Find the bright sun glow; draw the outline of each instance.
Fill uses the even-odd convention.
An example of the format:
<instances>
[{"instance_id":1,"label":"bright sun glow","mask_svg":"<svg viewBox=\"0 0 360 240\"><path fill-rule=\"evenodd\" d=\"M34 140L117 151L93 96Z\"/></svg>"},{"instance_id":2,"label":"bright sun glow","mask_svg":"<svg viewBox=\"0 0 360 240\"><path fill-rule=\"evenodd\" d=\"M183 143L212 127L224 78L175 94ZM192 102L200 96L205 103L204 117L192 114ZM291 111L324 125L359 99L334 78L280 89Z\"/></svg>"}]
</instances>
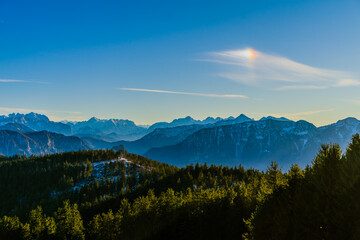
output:
<instances>
[{"instance_id":1,"label":"bright sun glow","mask_svg":"<svg viewBox=\"0 0 360 240\"><path fill-rule=\"evenodd\" d=\"M248 48L245 52L245 56L250 59L253 59L255 55L255 51L254 50L249 48L249 50Z\"/></svg>"}]
</instances>

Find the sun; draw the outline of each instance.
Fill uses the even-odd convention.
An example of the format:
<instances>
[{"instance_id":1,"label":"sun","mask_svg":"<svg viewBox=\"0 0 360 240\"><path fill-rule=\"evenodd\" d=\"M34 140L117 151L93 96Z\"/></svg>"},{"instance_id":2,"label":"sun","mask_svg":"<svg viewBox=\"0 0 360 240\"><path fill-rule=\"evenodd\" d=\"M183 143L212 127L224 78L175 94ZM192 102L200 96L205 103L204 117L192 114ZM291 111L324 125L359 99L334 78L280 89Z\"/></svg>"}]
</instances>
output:
<instances>
[{"instance_id":1,"label":"sun","mask_svg":"<svg viewBox=\"0 0 360 240\"><path fill-rule=\"evenodd\" d=\"M249 48L250 49L246 49L246 52L245 50L244 54L247 58L252 59L255 57L255 51L253 49Z\"/></svg>"}]
</instances>

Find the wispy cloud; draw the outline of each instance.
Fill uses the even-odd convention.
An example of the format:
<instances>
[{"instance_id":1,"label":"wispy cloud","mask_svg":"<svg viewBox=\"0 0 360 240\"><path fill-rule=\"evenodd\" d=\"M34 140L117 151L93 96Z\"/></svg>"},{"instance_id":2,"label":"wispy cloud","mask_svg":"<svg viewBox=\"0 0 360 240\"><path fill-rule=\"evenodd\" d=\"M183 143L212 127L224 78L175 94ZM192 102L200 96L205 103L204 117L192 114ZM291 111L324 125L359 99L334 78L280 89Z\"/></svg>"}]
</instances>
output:
<instances>
[{"instance_id":1,"label":"wispy cloud","mask_svg":"<svg viewBox=\"0 0 360 240\"><path fill-rule=\"evenodd\" d=\"M288 86L283 86L275 88L273 89L276 90L280 90L278 91L287 90L311 90L324 89L328 88L328 86L324 86L310 85L286 85Z\"/></svg>"},{"instance_id":2,"label":"wispy cloud","mask_svg":"<svg viewBox=\"0 0 360 240\"><path fill-rule=\"evenodd\" d=\"M333 87L339 87L360 86L360 78L355 73L325 69L315 67L297 62L287 58L279 56L266 54L262 52L249 49L234 50L217 52L210 53L210 58L201 60L217 63L228 66L227 70L219 74L219 76L248 85L260 86L276 90L298 90L323 89Z\"/></svg>"},{"instance_id":3,"label":"wispy cloud","mask_svg":"<svg viewBox=\"0 0 360 240\"><path fill-rule=\"evenodd\" d=\"M224 98L248 98L248 97L244 95L232 94L220 94L202 93L183 92L177 91L158 90L151 89L147 89L129 88L116 88L119 90L129 91L146 92L159 93L172 94L185 95L198 96L205 97Z\"/></svg>"},{"instance_id":4,"label":"wispy cloud","mask_svg":"<svg viewBox=\"0 0 360 240\"><path fill-rule=\"evenodd\" d=\"M28 113L33 112L41 114L45 114L52 121L60 121L64 120L75 121L82 121L86 119L82 116L82 112L74 111L68 111L58 110L52 111L37 109L14 108L2 107L0 107L0 115L3 114L17 113L21 113L25 114Z\"/></svg>"},{"instance_id":5,"label":"wispy cloud","mask_svg":"<svg viewBox=\"0 0 360 240\"><path fill-rule=\"evenodd\" d=\"M60 114L73 114L77 115L82 114L82 112L74 111L70 111L56 110L52 111L37 109L30 109L20 108L16 108L0 107L0 113L4 114L13 113L28 113L33 112L43 114L55 113Z\"/></svg>"},{"instance_id":6,"label":"wispy cloud","mask_svg":"<svg viewBox=\"0 0 360 240\"><path fill-rule=\"evenodd\" d=\"M49 82L41 81L24 80L13 79L0 79L0 83L25 83L40 84L49 84Z\"/></svg>"},{"instance_id":7,"label":"wispy cloud","mask_svg":"<svg viewBox=\"0 0 360 240\"><path fill-rule=\"evenodd\" d=\"M353 99L343 99L344 102L350 103L356 105L360 105L360 98L355 98Z\"/></svg>"},{"instance_id":8,"label":"wispy cloud","mask_svg":"<svg viewBox=\"0 0 360 240\"><path fill-rule=\"evenodd\" d=\"M54 112L58 113L73 114L82 114L82 112L76 111L67 111L57 110L55 111L51 111Z\"/></svg>"},{"instance_id":9,"label":"wispy cloud","mask_svg":"<svg viewBox=\"0 0 360 240\"><path fill-rule=\"evenodd\" d=\"M0 112L5 113L28 113L33 112L45 114L48 112L44 110L34 109L30 109L18 108L14 108L0 107Z\"/></svg>"},{"instance_id":10,"label":"wispy cloud","mask_svg":"<svg viewBox=\"0 0 360 240\"><path fill-rule=\"evenodd\" d=\"M295 113L284 114L284 117L291 118L289 119L296 118L306 116L314 115L317 114L327 112L331 112L335 110L336 109L325 109L321 110L318 110L310 111Z\"/></svg>"},{"instance_id":11,"label":"wispy cloud","mask_svg":"<svg viewBox=\"0 0 360 240\"><path fill-rule=\"evenodd\" d=\"M30 82L25 80L20 80L8 79L0 79L0 83L13 83L26 82Z\"/></svg>"},{"instance_id":12,"label":"wispy cloud","mask_svg":"<svg viewBox=\"0 0 360 240\"><path fill-rule=\"evenodd\" d=\"M73 121L75 122L87 120L85 117L73 116L60 117L51 115L48 115L48 118L52 121L58 122L63 121Z\"/></svg>"},{"instance_id":13,"label":"wispy cloud","mask_svg":"<svg viewBox=\"0 0 360 240\"><path fill-rule=\"evenodd\" d=\"M292 120L296 120L301 118L304 117L318 114L326 112L331 112L336 110L332 108L333 109L325 109L309 111L304 112L290 113L279 114L277 113L253 113L263 116L269 116L278 117L276 118L284 117Z\"/></svg>"}]
</instances>

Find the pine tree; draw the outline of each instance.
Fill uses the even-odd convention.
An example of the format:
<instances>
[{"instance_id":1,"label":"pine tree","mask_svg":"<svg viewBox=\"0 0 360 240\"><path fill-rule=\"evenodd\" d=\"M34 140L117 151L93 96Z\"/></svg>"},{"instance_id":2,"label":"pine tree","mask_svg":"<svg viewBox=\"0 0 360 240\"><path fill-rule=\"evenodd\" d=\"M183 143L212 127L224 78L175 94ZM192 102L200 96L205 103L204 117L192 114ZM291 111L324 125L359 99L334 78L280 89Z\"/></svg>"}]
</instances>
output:
<instances>
[{"instance_id":1,"label":"pine tree","mask_svg":"<svg viewBox=\"0 0 360 240\"><path fill-rule=\"evenodd\" d=\"M48 217L44 214L43 213L42 209L39 205L37 208L31 211L30 210L29 218L29 222L28 220L30 231L30 239L53 239L55 235L56 230L56 226L54 218Z\"/></svg>"},{"instance_id":2,"label":"pine tree","mask_svg":"<svg viewBox=\"0 0 360 240\"><path fill-rule=\"evenodd\" d=\"M58 209L55 215L56 223L56 234L58 238L63 239L81 240L85 239L85 237L83 223L80 213L78 210L77 204L75 204L71 205L68 200L63 203L63 207Z\"/></svg>"}]
</instances>

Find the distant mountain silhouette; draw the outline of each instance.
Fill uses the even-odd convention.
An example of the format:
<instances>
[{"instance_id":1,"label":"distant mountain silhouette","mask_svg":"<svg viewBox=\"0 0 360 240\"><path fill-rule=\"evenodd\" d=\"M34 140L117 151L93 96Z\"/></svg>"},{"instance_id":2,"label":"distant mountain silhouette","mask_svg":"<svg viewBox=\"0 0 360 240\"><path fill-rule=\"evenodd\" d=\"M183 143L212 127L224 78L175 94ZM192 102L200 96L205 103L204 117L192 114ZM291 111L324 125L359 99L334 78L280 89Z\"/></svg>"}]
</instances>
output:
<instances>
[{"instance_id":1,"label":"distant mountain silhouette","mask_svg":"<svg viewBox=\"0 0 360 240\"><path fill-rule=\"evenodd\" d=\"M0 154L9 156L17 154L26 155L38 155L56 153L60 152L75 151L85 149L90 149L80 138L72 136L65 136L61 134L54 133L46 131L34 132L23 133L6 130L0 130Z\"/></svg>"},{"instance_id":2,"label":"distant mountain silhouette","mask_svg":"<svg viewBox=\"0 0 360 240\"><path fill-rule=\"evenodd\" d=\"M5 125L1 125L0 128L0 130L7 130L21 132L25 133L26 132L32 132L36 131L22 124L18 123L6 123Z\"/></svg>"},{"instance_id":3,"label":"distant mountain silhouette","mask_svg":"<svg viewBox=\"0 0 360 240\"><path fill-rule=\"evenodd\" d=\"M284 168L289 168L292 163L298 163L303 167L310 163L313 158L322 144L330 143L339 143L342 149L345 149L353 134L360 132L360 121L353 118L349 118L325 127L316 128L313 124L303 121L297 122L271 119L207 128L202 129L189 136L181 142L175 145L150 149L145 156L179 166L183 166L192 163L210 163L228 165L236 165L241 164L247 167L252 167L263 169L274 159Z\"/></svg>"},{"instance_id":4,"label":"distant mountain silhouette","mask_svg":"<svg viewBox=\"0 0 360 240\"><path fill-rule=\"evenodd\" d=\"M9 123L16 123L21 124L35 131L48 131L62 134L67 135L71 135L72 133L71 127L63 123L50 121L48 117L47 116L35 113L31 112L33 113L25 114L10 114L7 116L0 116L0 126L5 125Z\"/></svg>"}]
</instances>

